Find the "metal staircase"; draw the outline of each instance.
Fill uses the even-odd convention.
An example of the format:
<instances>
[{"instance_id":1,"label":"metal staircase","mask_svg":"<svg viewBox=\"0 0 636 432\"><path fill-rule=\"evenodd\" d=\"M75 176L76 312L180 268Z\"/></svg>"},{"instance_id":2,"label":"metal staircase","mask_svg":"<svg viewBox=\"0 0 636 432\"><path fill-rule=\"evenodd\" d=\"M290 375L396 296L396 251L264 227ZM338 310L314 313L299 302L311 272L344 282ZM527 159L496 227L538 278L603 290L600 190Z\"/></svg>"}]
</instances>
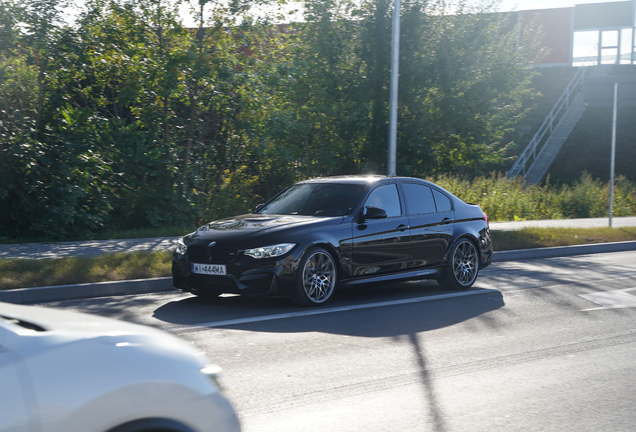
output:
<instances>
[{"instance_id":1,"label":"metal staircase","mask_svg":"<svg viewBox=\"0 0 636 432\"><path fill-rule=\"evenodd\" d=\"M586 108L584 103L583 84L587 67L581 67L577 72L528 145L524 150L508 173L508 178L515 178L521 174L528 184L538 184L542 179L563 145L578 122ZM606 76L611 69L612 65L594 66L590 76Z\"/></svg>"}]
</instances>

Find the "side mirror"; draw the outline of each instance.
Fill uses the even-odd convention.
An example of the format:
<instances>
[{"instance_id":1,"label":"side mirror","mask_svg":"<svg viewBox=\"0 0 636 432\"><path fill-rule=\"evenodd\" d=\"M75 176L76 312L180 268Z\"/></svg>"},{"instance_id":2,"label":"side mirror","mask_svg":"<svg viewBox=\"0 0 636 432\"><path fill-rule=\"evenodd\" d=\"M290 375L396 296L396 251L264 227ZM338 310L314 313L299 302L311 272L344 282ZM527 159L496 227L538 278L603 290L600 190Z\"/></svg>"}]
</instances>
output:
<instances>
[{"instance_id":1,"label":"side mirror","mask_svg":"<svg viewBox=\"0 0 636 432\"><path fill-rule=\"evenodd\" d=\"M266 205L262 203L260 204L258 204L254 210L253 213L257 213Z\"/></svg>"},{"instance_id":2,"label":"side mirror","mask_svg":"<svg viewBox=\"0 0 636 432\"><path fill-rule=\"evenodd\" d=\"M387 214L385 210L380 208L370 206L366 206L368 207L365 207L366 211L362 216L361 220L364 221L364 220L373 219L382 219L387 217Z\"/></svg>"}]
</instances>

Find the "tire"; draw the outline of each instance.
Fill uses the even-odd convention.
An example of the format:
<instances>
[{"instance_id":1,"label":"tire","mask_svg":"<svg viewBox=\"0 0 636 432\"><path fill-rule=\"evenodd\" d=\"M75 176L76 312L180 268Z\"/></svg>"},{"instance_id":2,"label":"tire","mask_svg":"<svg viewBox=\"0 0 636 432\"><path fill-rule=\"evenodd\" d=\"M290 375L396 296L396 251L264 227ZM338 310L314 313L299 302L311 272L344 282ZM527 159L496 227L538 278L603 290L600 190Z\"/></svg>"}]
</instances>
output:
<instances>
[{"instance_id":1,"label":"tire","mask_svg":"<svg viewBox=\"0 0 636 432\"><path fill-rule=\"evenodd\" d=\"M299 266L296 277L296 283L292 294L291 299L295 304L303 306L318 306L327 303L332 297L335 291L338 281L338 271L334 260L330 253L323 249L316 247L307 251Z\"/></svg>"},{"instance_id":2,"label":"tire","mask_svg":"<svg viewBox=\"0 0 636 432\"><path fill-rule=\"evenodd\" d=\"M442 277L437 280L440 285L445 289L460 290L470 288L476 281L479 269L479 262L478 253L474 243L467 239L462 239L455 244L450 254L448 263L444 269Z\"/></svg>"}]
</instances>

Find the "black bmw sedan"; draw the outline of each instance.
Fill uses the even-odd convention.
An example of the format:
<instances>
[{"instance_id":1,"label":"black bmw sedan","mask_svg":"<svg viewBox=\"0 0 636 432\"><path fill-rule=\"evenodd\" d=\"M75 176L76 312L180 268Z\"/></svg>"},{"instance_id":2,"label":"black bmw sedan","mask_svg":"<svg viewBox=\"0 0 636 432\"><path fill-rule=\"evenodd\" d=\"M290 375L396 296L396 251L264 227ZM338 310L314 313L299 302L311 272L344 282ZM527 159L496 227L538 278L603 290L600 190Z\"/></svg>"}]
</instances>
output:
<instances>
[{"instance_id":1,"label":"black bmw sedan","mask_svg":"<svg viewBox=\"0 0 636 432\"><path fill-rule=\"evenodd\" d=\"M180 239L173 256L172 274L175 287L202 297L217 297L223 293L236 293L246 296L288 296L295 304L313 306L323 304L331 299L336 289L371 283L432 278L446 289L466 289L473 285L480 269L491 263L493 250L487 217L477 205L467 204L435 184L415 178L372 176L314 178L291 185L252 213L211 222Z\"/></svg>"}]
</instances>

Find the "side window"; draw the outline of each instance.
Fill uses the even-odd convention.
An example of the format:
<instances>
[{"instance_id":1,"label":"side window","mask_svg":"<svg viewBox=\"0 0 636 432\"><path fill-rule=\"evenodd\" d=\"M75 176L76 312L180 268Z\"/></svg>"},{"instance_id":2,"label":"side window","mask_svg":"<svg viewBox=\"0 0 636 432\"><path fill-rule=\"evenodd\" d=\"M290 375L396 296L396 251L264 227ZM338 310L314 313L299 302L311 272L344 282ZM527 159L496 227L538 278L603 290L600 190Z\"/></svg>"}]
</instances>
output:
<instances>
[{"instance_id":1,"label":"side window","mask_svg":"<svg viewBox=\"0 0 636 432\"><path fill-rule=\"evenodd\" d=\"M432 213L436 212L435 200L434 202L432 191L430 187L423 185L410 183L406 183L402 185L405 192L409 215Z\"/></svg>"},{"instance_id":2,"label":"side window","mask_svg":"<svg viewBox=\"0 0 636 432\"><path fill-rule=\"evenodd\" d=\"M444 212L451 211L452 209L452 205L450 200L447 196L440 192L434 189L433 188L433 192L438 212Z\"/></svg>"},{"instance_id":3,"label":"side window","mask_svg":"<svg viewBox=\"0 0 636 432\"><path fill-rule=\"evenodd\" d=\"M400 202L396 184L392 184L379 187L372 192L365 203L363 207L375 207L384 209L386 212L388 217L401 216L401 211Z\"/></svg>"}]
</instances>

